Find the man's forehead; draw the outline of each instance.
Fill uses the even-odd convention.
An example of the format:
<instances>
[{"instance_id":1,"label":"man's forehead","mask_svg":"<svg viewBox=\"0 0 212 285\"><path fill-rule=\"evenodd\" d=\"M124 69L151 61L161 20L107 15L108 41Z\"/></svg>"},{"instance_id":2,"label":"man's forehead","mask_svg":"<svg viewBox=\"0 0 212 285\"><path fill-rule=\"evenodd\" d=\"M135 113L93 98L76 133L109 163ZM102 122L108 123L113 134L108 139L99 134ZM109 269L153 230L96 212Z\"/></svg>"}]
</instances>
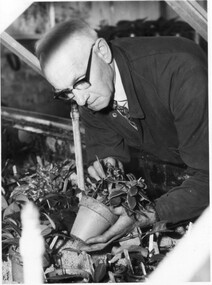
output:
<instances>
[{"instance_id":1,"label":"man's forehead","mask_svg":"<svg viewBox=\"0 0 212 285\"><path fill-rule=\"evenodd\" d=\"M82 76L85 68L85 63L87 60L87 54L88 52L85 46L85 42L83 43L76 39L67 41L62 44L52 53L47 62L44 69L45 74L50 83L56 83L57 79L61 79L65 82L65 78L70 81L74 81L80 76Z\"/></svg>"},{"instance_id":2,"label":"man's forehead","mask_svg":"<svg viewBox=\"0 0 212 285\"><path fill-rule=\"evenodd\" d=\"M59 46L51 55L49 59L49 61L53 61L59 64L61 62L63 65L63 61L67 62L67 60L73 65L79 65L83 62L86 57L88 52L86 46L90 47L89 46L89 41L83 37L79 37L75 36L77 37L67 39L62 43Z\"/></svg>"}]
</instances>

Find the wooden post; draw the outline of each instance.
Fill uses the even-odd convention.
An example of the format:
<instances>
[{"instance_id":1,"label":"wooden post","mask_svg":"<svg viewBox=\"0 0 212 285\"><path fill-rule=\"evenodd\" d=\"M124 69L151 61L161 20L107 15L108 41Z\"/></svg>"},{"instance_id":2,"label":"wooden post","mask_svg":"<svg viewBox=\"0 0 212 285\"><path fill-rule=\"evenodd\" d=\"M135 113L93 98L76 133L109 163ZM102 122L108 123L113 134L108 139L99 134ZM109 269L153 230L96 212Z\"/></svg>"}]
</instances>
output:
<instances>
[{"instance_id":1,"label":"wooden post","mask_svg":"<svg viewBox=\"0 0 212 285\"><path fill-rule=\"evenodd\" d=\"M17 56L31 67L38 73L43 76L40 66L39 59L38 61L37 57L32 54L29 50L24 47L6 32L3 32L0 36L1 36L1 40L2 44L6 47L12 52L17 55Z\"/></svg>"},{"instance_id":2,"label":"wooden post","mask_svg":"<svg viewBox=\"0 0 212 285\"><path fill-rule=\"evenodd\" d=\"M71 113L73 132L74 141L75 151L75 156L77 172L77 176L78 186L81 190L85 190L84 181L84 175L83 164L82 153L81 140L79 124L79 113L78 106L76 103L72 103L71 108Z\"/></svg>"}]
</instances>

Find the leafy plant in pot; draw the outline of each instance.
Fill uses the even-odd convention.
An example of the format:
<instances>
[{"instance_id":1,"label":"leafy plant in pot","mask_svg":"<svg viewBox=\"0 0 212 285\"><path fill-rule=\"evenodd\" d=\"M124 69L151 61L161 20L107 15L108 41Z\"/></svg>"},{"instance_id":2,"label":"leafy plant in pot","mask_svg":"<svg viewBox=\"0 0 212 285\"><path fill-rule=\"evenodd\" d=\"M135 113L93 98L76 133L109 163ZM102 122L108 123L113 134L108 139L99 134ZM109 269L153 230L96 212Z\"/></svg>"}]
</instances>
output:
<instances>
[{"instance_id":1,"label":"leafy plant in pot","mask_svg":"<svg viewBox=\"0 0 212 285\"><path fill-rule=\"evenodd\" d=\"M142 178L136 179L133 174L124 174L122 170L109 164L107 166L105 172L99 160L98 161L99 165L105 173L105 178L97 182L92 182L90 178L87 177L86 182L86 189L83 193L79 206L79 210L70 234L84 241L93 236L101 234L108 228L115 223L118 217L110 211L110 206L115 207L122 205L126 209L128 214L131 215L143 212L145 216L145 207L151 204L151 202L144 191L147 187Z\"/></svg>"}]
</instances>

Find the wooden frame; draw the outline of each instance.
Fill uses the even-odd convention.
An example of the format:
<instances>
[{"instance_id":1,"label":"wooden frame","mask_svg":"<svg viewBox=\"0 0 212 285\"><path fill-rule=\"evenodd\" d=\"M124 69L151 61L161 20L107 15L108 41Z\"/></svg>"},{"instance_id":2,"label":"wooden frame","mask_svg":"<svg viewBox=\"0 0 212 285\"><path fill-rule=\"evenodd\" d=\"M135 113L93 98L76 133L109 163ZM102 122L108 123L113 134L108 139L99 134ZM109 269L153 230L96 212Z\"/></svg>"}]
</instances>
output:
<instances>
[{"instance_id":1,"label":"wooden frame","mask_svg":"<svg viewBox=\"0 0 212 285\"><path fill-rule=\"evenodd\" d=\"M189 0L183 1L167 1L165 0L168 5L184 20L194 28L200 35L202 37L207 41L207 12L202 8L198 2L194 0L190 1Z\"/></svg>"},{"instance_id":2,"label":"wooden frame","mask_svg":"<svg viewBox=\"0 0 212 285\"><path fill-rule=\"evenodd\" d=\"M40 66L40 64L38 60L33 54L17 41L7 33L5 32L4 31L1 35L1 41L3 45L7 48L13 53L15 54L27 64L31 67L38 73L43 76Z\"/></svg>"},{"instance_id":3,"label":"wooden frame","mask_svg":"<svg viewBox=\"0 0 212 285\"><path fill-rule=\"evenodd\" d=\"M71 119L62 118L50 115L42 114L30 111L22 110L14 108L6 107L1 107L2 125L8 127L12 127L19 130L23 130L39 134L44 134L47 136L51 136L57 138L73 141L73 128L71 124ZM80 130L81 134L84 135L84 130L81 126ZM84 146L84 137L82 136L82 142Z\"/></svg>"}]
</instances>

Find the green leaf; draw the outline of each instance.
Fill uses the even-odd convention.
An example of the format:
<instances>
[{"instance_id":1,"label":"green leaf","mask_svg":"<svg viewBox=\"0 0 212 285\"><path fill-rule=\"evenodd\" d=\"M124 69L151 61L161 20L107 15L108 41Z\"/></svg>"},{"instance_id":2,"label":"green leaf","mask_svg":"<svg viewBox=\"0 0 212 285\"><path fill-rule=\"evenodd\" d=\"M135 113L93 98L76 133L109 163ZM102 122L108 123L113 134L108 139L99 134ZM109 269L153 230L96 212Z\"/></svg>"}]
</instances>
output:
<instances>
[{"instance_id":1,"label":"green leaf","mask_svg":"<svg viewBox=\"0 0 212 285\"><path fill-rule=\"evenodd\" d=\"M146 189L147 187L147 185L145 183L141 182L139 182L138 185L141 189Z\"/></svg>"},{"instance_id":2,"label":"green leaf","mask_svg":"<svg viewBox=\"0 0 212 285\"><path fill-rule=\"evenodd\" d=\"M20 212L20 209L16 202L14 202L10 204L5 210L3 215L3 219L7 216L14 214L12 213Z\"/></svg>"},{"instance_id":3,"label":"green leaf","mask_svg":"<svg viewBox=\"0 0 212 285\"><path fill-rule=\"evenodd\" d=\"M15 224L7 222L9 223L5 225L4 228L5 230L14 231L20 236L21 236L21 229L17 226Z\"/></svg>"},{"instance_id":4,"label":"green leaf","mask_svg":"<svg viewBox=\"0 0 212 285\"><path fill-rule=\"evenodd\" d=\"M28 202L29 200L26 195L22 194L18 194L17 196L13 196L13 200L17 202Z\"/></svg>"},{"instance_id":5,"label":"green leaf","mask_svg":"<svg viewBox=\"0 0 212 285\"><path fill-rule=\"evenodd\" d=\"M136 178L132 173L128 173L127 175L126 173L127 178L131 181L135 181L136 179Z\"/></svg>"},{"instance_id":6,"label":"green leaf","mask_svg":"<svg viewBox=\"0 0 212 285\"><path fill-rule=\"evenodd\" d=\"M94 274L94 282L98 283L98 282L102 281L106 274L107 270L106 270L107 268L105 263L99 263L96 268Z\"/></svg>"},{"instance_id":7,"label":"green leaf","mask_svg":"<svg viewBox=\"0 0 212 285\"><path fill-rule=\"evenodd\" d=\"M25 192L29 190L29 185L24 184L16 187L15 188L11 194L11 199L12 197Z\"/></svg>"},{"instance_id":8,"label":"green leaf","mask_svg":"<svg viewBox=\"0 0 212 285\"><path fill-rule=\"evenodd\" d=\"M118 196L123 195L127 194L126 193L125 191L121 190L113 190L111 194L110 194L108 198L111 199Z\"/></svg>"},{"instance_id":9,"label":"green leaf","mask_svg":"<svg viewBox=\"0 0 212 285\"><path fill-rule=\"evenodd\" d=\"M129 190L129 192L128 192L130 196L135 196L138 192L138 188L136 186L132 186Z\"/></svg>"},{"instance_id":10,"label":"green leaf","mask_svg":"<svg viewBox=\"0 0 212 285\"><path fill-rule=\"evenodd\" d=\"M22 194L19 194L13 198L15 201L20 201L29 202L29 200L26 195Z\"/></svg>"},{"instance_id":11,"label":"green leaf","mask_svg":"<svg viewBox=\"0 0 212 285\"><path fill-rule=\"evenodd\" d=\"M56 179L59 175L56 175L52 173L50 173L50 180L52 181Z\"/></svg>"},{"instance_id":12,"label":"green leaf","mask_svg":"<svg viewBox=\"0 0 212 285\"><path fill-rule=\"evenodd\" d=\"M128 249L129 253L133 252L140 253L141 253L142 256L146 258L148 255L148 249L141 246L133 245L131 245Z\"/></svg>"},{"instance_id":13,"label":"green leaf","mask_svg":"<svg viewBox=\"0 0 212 285\"><path fill-rule=\"evenodd\" d=\"M43 214L46 216L50 223L53 229L56 229L56 226L53 220L45 213Z\"/></svg>"},{"instance_id":14,"label":"green leaf","mask_svg":"<svg viewBox=\"0 0 212 285\"><path fill-rule=\"evenodd\" d=\"M147 195L142 192L144 191L139 191L138 193L140 197L140 201L146 200L146 201L150 202L149 198L146 196Z\"/></svg>"},{"instance_id":15,"label":"green leaf","mask_svg":"<svg viewBox=\"0 0 212 285\"><path fill-rule=\"evenodd\" d=\"M157 263L158 263L166 256L163 254L158 254L154 255L148 260L150 264Z\"/></svg>"},{"instance_id":16,"label":"green leaf","mask_svg":"<svg viewBox=\"0 0 212 285\"><path fill-rule=\"evenodd\" d=\"M110 199L110 205L116 207L120 205L121 203L121 198L119 197L114 197Z\"/></svg>"},{"instance_id":17,"label":"green leaf","mask_svg":"<svg viewBox=\"0 0 212 285\"><path fill-rule=\"evenodd\" d=\"M1 199L1 210L3 210L7 208L8 206L8 204L4 196L2 194Z\"/></svg>"},{"instance_id":18,"label":"green leaf","mask_svg":"<svg viewBox=\"0 0 212 285\"><path fill-rule=\"evenodd\" d=\"M14 238L12 234L8 231L4 231L6 232L2 233L2 240L7 239L13 239Z\"/></svg>"},{"instance_id":19,"label":"green leaf","mask_svg":"<svg viewBox=\"0 0 212 285\"><path fill-rule=\"evenodd\" d=\"M47 200L51 200L52 198L56 200L58 200L64 197L63 196L63 195L56 193L50 193L52 194L48 194L41 200L43 201Z\"/></svg>"},{"instance_id":20,"label":"green leaf","mask_svg":"<svg viewBox=\"0 0 212 285\"><path fill-rule=\"evenodd\" d=\"M20 211L18 212L16 212L9 216L6 216L3 220L3 224L5 225L14 224L20 228L21 228L21 222Z\"/></svg>"},{"instance_id":21,"label":"green leaf","mask_svg":"<svg viewBox=\"0 0 212 285\"><path fill-rule=\"evenodd\" d=\"M8 223L8 221L11 223L16 224L14 225L18 226L18 221L16 221L12 218L11 217L7 217L4 221L6 223Z\"/></svg>"},{"instance_id":22,"label":"green leaf","mask_svg":"<svg viewBox=\"0 0 212 285\"><path fill-rule=\"evenodd\" d=\"M41 231L41 235L44 237L48 235L52 232L52 228L46 225L40 225Z\"/></svg>"},{"instance_id":23,"label":"green leaf","mask_svg":"<svg viewBox=\"0 0 212 285\"><path fill-rule=\"evenodd\" d=\"M17 245L18 247L19 243L19 238L12 238L10 239L6 239L2 240L2 243L5 244Z\"/></svg>"},{"instance_id":24,"label":"green leaf","mask_svg":"<svg viewBox=\"0 0 212 285\"><path fill-rule=\"evenodd\" d=\"M134 209L136 205L136 198L133 196L127 195L127 202L129 206L130 209Z\"/></svg>"}]
</instances>

